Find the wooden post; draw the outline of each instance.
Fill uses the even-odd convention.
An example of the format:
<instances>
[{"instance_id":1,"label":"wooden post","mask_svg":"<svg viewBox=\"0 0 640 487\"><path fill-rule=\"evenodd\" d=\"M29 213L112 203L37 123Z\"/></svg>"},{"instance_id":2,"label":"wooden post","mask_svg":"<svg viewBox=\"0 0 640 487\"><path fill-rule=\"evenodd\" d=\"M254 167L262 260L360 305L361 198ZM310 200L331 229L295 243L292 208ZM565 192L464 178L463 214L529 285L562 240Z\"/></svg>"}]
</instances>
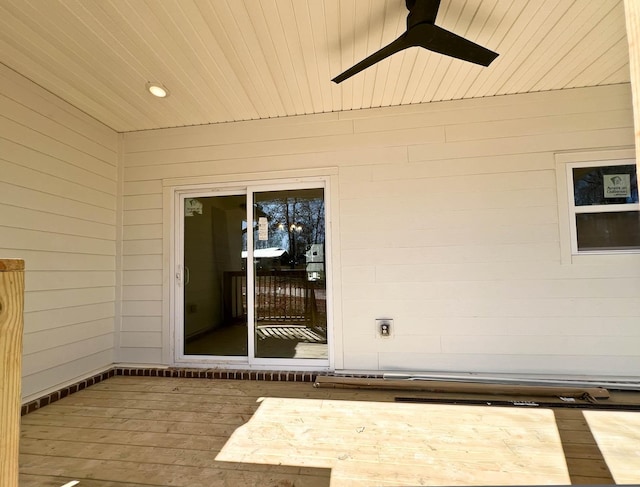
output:
<instances>
[{"instance_id":1,"label":"wooden post","mask_svg":"<svg viewBox=\"0 0 640 487\"><path fill-rule=\"evenodd\" d=\"M24 296L24 261L15 259L0 259L0 482L3 487L18 487L18 463L21 399L21 374Z\"/></svg>"},{"instance_id":2,"label":"wooden post","mask_svg":"<svg viewBox=\"0 0 640 487\"><path fill-rule=\"evenodd\" d=\"M640 1L636 0L624 0L626 22L626 26L629 52L630 77L632 92L635 132L636 162L638 169L638 173L640 173Z\"/></svg>"}]
</instances>

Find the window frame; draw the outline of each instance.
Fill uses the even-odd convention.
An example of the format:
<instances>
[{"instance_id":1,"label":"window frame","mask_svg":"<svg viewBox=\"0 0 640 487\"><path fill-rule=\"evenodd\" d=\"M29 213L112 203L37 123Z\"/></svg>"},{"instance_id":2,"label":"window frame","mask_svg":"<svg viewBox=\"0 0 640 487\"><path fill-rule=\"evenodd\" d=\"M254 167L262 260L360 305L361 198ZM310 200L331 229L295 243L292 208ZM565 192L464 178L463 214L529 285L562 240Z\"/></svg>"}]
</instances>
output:
<instances>
[{"instance_id":1,"label":"window frame","mask_svg":"<svg viewBox=\"0 0 640 487\"><path fill-rule=\"evenodd\" d=\"M586 205L576 206L575 199L573 173L573 169L578 168L598 167L607 166L615 166L636 165L636 159L625 159L605 160L599 160L575 162L569 162L565 164L567 191L567 199L569 214L570 246L572 256L581 255L604 255L633 254L640 253L640 248L624 249L578 250L577 227L577 214L619 212L636 212L640 211L640 202L636 203L613 204L597 205ZM639 171L636 168L636 180Z\"/></svg>"}]
</instances>

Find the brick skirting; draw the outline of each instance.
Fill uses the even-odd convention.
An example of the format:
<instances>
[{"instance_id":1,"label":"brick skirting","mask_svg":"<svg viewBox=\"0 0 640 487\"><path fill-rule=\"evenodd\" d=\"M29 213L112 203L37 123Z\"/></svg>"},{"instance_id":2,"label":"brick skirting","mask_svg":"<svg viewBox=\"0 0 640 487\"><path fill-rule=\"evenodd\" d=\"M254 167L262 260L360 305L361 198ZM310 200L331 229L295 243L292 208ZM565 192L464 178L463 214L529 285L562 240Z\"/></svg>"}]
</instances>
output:
<instances>
[{"instance_id":1,"label":"brick skirting","mask_svg":"<svg viewBox=\"0 0 640 487\"><path fill-rule=\"evenodd\" d=\"M24 404L21 408L21 415L25 415L33 411L114 376L163 377L238 380L300 382L313 383L318 375L334 375L328 372L296 371L258 371L186 368L141 368L116 366L108 370L77 382ZM349 377L376 378L382 378L382 375L353 375Z\"/></svg>"},{"instance_id":2,"label":"brick skirting","mask_svg":"<svg viewBox=\"0 0 640 487\"><path fill-rule=\"evenodd\" d=\"M104 372L82 380L36 399L22 405L21 410L21 415L23 416L35 410L57 401L72 394L116 375L116 369L112 368Z\"/></svg>"}]
</instances>

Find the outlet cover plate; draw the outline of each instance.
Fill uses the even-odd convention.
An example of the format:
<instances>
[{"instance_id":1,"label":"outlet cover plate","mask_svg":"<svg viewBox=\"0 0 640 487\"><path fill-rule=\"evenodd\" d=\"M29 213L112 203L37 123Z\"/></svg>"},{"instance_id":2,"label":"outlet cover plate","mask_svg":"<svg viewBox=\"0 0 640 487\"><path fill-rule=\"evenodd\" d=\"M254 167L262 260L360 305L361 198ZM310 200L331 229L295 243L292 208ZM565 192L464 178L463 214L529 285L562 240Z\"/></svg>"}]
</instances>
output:
<instances>
[{"instance_id":1,"label":"outlet cover plate","mask_svg":"<svg viewBox=\"0 0 640 487\"><path fill-rule=\"evenodd\" d=\"M376 332L378 337L383 338L389 338L393 336L394 328L394 320L390 318L379 318L375 319L376 325ZM388 334L383 334L382 330L384 325L388 325Z\"/></svg>"}]
</instances>

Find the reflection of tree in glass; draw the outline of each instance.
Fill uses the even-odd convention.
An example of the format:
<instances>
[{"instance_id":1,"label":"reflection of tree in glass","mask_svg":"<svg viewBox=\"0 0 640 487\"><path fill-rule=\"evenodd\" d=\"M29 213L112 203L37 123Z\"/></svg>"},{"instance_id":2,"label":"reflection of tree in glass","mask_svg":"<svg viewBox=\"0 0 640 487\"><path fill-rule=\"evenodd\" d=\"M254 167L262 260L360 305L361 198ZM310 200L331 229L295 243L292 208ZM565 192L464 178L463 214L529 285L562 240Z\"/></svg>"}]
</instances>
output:
<instances>
[{"instance_id":1,"label":"reflection of tree in glass","mask_svg":"<svg viewBox=\"0 0 640 487\"><path fill-rule=\"evenodd\" d=\"M583 168L575 168L573 172L574 188L575 206L611 204L625 204L638 202L638 192L636 171L634 165L621 165L617 166L606 166ZM604 193L604 175L610 175L613 174L630 174L631 194L629 197L611 198L605 198Z\"/></svg>"},{"instance_id":2,"label":"reflection of tree in glass","mask_svg":"<svg viewBox=\"0 0 640 487\"><path fill-rule=\"evenodd\" d=\"M255 207L256 220L260 215L266 217L268 221L268 241L258 241L258 232L257 225L254 231L255 235L256 248L280 247L286 250L291 258L291 264L304 262L304 253L311 244L323 244L325 231L324 202L322 197L293 197L284 196L256 202Z\"/></svg>"},{"instance_id":3,"label":"reflection of tree in glass","mask_svg":"<svg viewBox=\"0 0 640 487\"><path fill-rule=\"evenodd\" d=\"M574 184L575 204L579 206L594 204L599 204L603 198L603 184L601 171L596 168L587 173L583 174L578 178L574 177Z\"/></svg>"}]
</instances>

